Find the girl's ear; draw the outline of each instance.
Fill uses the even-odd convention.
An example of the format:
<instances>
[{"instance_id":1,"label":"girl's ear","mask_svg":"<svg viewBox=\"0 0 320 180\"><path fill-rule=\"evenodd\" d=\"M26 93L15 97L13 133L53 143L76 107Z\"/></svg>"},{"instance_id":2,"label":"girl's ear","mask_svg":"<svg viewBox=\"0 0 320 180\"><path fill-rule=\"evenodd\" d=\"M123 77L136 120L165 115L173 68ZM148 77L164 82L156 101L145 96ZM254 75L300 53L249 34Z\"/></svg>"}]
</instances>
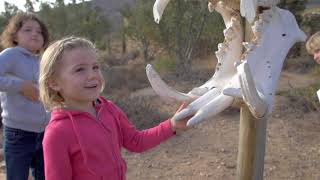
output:
<instances>
[{"instance_id":1,"label":"girl's ear","mask_svg":"<svg viewBox=\"0 0 320 180\"><path fill-rule=\"evenodd\" d=\"M59 84L60 83L56 83L58 82L54 79L49 79L48 82L48 86L55 91L59 92L61 89L61 88Z\"/></svg>"},{"instance_id":2,"label":"girl's ear","mask_svg":"<svg viewBox=\"0 0 320 180\"><path fill-rule=\"evenodd\" d=\"M18 45L16 32L13 36L13 43L17 45Z\"/></svg>"}]
</instances>

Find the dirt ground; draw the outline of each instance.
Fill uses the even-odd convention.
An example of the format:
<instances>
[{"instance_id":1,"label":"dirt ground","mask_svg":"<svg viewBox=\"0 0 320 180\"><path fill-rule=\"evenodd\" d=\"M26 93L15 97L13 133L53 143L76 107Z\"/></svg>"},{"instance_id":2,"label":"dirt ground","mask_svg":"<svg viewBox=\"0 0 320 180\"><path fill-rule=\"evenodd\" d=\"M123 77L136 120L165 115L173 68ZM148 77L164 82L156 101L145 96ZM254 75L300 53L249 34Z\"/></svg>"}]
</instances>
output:
<instances>
[{"instance_id":1,"label":"dirt ground","mask_svg":"<svg viewBox=\"0 0 320 180\"><path fill-rule=\"evenodd\" d=\"M135 154L125 151L123 152L128 164L127 180L140 180L145 179L180 180L234 180L236 177L236 169L238 142L239 124L239 110L235 108L230 108L216 117L202 123L195 128L179 134L168 141L153 149L141 154ZM269 180L320 180L320 120L320 112L314 111L305 113L295 107L290 106L290 101L285 97L277 95L274 110L272 116L268 119L264 175L264 179ZM304 87L320 80L306 75L283 72L279 84L279 90L284 90L293 87ZM162 107L173 106L173 113L177 106L166 104L160 101L158 106Z\"/></svg>"},{"instance_id":2,"label":"dirt ground","mask_svg":"<svg viewBox=\"0 0 320 180\"><path fill-rule=\"evenodd\" d=\"M132 153L124 150L123 155L127 162L128 169L127 176L127 180L148 180L152 179L167 180L234 180L236 176L236 168L238 143L239 123L239 110L235 108L230 108L219 115L198 125L193 129L186 132L182 132L155 148L140 154ZM264 180L320 180L320 116L320 112L314 111L306 113L296 108L292 107L288 98L281 96L276 96L274 110L267 124L267 135L264 174ZM304 75L287 72L283 72L279 84L279 90L285 90L292 87L305 87L315 82L320 80L309 75ZM166 103L153 93L152 89L148 88L134 94L141 96L151 96L159 108L172 114L177 108L178 104L170 104ZM0 174L0 180L5 179L3 167Z\"/></svg>"}]
</instances>

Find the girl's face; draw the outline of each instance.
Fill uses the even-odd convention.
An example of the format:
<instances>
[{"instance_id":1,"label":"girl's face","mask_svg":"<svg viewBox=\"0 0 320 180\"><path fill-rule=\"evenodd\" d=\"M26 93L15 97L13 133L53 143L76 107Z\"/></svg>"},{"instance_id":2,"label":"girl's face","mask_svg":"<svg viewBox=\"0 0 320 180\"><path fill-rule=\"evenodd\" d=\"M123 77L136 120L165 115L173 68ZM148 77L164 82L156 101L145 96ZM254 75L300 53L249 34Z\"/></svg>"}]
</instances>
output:
<instances>
[{"instance_id":1,"label":"girl's face","mask_svg":"<svg viewBox=\"0 0 320 180\"><path fill-rule=\"evenodd\" d=\"M320 63L320 49L319 49L315 51L314 55L314 59L319 65Z\"/></svg>"},{"instance_id":2,"label":"girl's face","mask_svg":"<svg viewBox=\"0 0 320 180\"><path fill-rule=\"evenodd\" d=\"M44 39L42 35L42 32L40 24L37 21L33 20L28 20L24 21L22 26L17 32L15 38L16 43L17 41L18 46L20 46L28 50L33 53L36 53L43 47L44 43Z\"/></svg>"},{"instance_id":3,"label":"girl's face","mask_svg":"<svg viewBox=\"0 0 320 180\"><path fill-rule=\"evenodd\" d=\"M51 83L49 82L50 87L61 94L65 101L66 106L75 108L80 107L87 107L92 106L92 102L98 98L100 94L103 84L104 80L102 75L100 69L99 65L97 61L96 53L89 49L80 47L72 50L68 50L63 53L62 58L56 69L57 69L55 76Z\"/></svg>"}]
</instances>

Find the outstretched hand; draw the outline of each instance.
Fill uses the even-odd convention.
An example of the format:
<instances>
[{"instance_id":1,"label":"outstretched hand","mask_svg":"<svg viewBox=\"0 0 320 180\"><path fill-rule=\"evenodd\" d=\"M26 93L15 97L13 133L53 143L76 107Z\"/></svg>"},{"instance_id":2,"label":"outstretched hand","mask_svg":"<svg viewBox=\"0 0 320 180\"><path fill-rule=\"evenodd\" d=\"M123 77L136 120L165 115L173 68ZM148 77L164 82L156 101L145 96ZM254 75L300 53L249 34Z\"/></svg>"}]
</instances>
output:
<instances>
[{"instance_id":1,"label":"outstretched hand","mask_svg":"<svg viewBox=\"0 0 320 180\"><path fill-rule=\"evenodd\" d=\"M184 131L192 128L192 126L187 126L187 121L193 116L189 116L187 117L182 119L178 121L177 121L172 118L171 119L172 129L173 131L182 130ZM176 114L186 107L187 107L188 103L182 103L182 104L178 109L175 114Z\"/></svg>"}]
</instances>

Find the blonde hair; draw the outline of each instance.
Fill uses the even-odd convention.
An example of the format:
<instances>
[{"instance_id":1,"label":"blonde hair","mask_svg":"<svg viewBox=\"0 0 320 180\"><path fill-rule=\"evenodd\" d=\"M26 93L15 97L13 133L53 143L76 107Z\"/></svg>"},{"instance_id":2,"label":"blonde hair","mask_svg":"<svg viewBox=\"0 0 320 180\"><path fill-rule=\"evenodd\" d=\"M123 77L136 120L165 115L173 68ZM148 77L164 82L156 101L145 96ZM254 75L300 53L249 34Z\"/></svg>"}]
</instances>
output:
<instances>
[{"instance_id":1,"label":"blonde hair","mask_svg":"<svg viewBox=\"0 0 320 180\"><path fill-rule=\"evenodd\" d=\"M10 19L8 24L5 28L1 35L1 45L5 48L14 47L18 45L16 41L15 40L16 34L21 28L25 22L29 20L33 20L39 23L41 29L41 33L43 37L44 41L42 49L40 51L44 50L48 45L49 43L49 33L46 25L40 20L36 14L29 12L18 12L16 15L11 18Z\"/></svg>"},{"instance_id":2,"label":"blonde hair","mask_svg":"<svg viewBox=\"0 0 320 180\"><path fill-rule=\"evenodd\" d=\"M306 48L308 52L308 53L313 55L316 51L320 49L320 31L318 31L318 32L312 35L308 40L306 44Z\"/></svg>"},{"instance_id":3,"label":"blonde hair","mask_svg":"<svg viewBox=\"0 0 320 180\"><path fill-rule=\"evenodd\" d=\"M60 62L63 57L63 53L77 48L87 48L95 52L97 51L93 43L88 40L84 38L76 37L71 36L57 41L50 45L44 52L40 62L39 88L40 94L40 98L44 105L47 110L52 110L57 107L62 107L64 100L60 93L56 91L49 87L49 83L54 77L58 66ZM104 89L104 83L103 85L101 91Z\"/></svg>"}]
</instances>

